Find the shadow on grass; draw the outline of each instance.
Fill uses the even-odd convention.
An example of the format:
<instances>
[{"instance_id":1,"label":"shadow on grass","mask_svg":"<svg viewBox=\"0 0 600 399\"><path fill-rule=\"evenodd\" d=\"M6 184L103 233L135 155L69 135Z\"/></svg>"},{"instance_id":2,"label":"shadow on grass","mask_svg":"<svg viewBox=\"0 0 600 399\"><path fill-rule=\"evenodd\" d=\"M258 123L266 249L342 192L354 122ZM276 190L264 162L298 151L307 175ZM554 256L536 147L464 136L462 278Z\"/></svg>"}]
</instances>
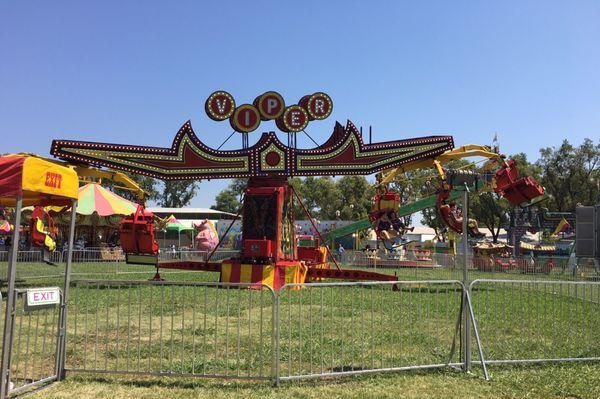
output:
<instances>
[{"instance_id":1,"label":"shadow on grass","mask_svg":"<svg viewBox=\"0 0 600 399\"><path fill-rule=\"evenodd\" d=\"M402 375L406 378L417 376L442 376L446 378L479 379L485 382L478 374L465 374L449 367L441 369L419 370L410 370L399 372L392 372L372 373L360 375L351 375L343 377L326 377L315 379L295 380L291 382L282 381L280 387L275 387L271 380L262 380L208 379L203 378L166 376L162 377L156 376L112 376L76 374L66 377L70 380L80 382L108 384L116 384L141 388L178 388L183 389L216 388L225 390L254 389L275 389L289 387L312 387L320 385L338 385L342 386L347 384L367 381L372 382L378 380L385 382ZM331 371L347 371L352 368L340 368ZM355 371L360 370L355 367Z\"/></svg>"}]
</instances>

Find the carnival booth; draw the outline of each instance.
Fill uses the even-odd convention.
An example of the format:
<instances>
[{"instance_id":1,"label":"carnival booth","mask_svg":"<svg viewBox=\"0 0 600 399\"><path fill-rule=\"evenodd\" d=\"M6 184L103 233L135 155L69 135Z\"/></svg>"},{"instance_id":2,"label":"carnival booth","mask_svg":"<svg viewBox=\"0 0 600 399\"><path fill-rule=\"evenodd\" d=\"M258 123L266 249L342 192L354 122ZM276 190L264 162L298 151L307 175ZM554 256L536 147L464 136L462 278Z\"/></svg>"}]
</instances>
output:
<instances>
[{"instance_id":1,"label":"carnival booth","mask_svg":"<svg viewBox=\"0 0 600 399\"><path fill-rule=\"evenodd\" d=\"M490 271L503 272L511 270L516 267L516 261L511 257L512 253L513 247L504 243L480 242L472 247L474 255L472 259L472 264L475 269L482 271Z\"/></svg>"},{"instance_id":2,"label":"carnival booth","mask_svg":"<svg viewBox=\"0 0 600 399\"><path fill-rule=\"evenodd\" d=\"M0 372L0 391L3 397L8 391L9 384L8 375L15 309L15 286L16 268L21 219L21 213L23 206L34 206L36 211L30 226L30 232L33 243L49 252L55 249L52 225L50 216L42 209L46 206L63 206L68 205L72 207L69 237L69 250L66 264L61 309L65 308L69 283L75 222L75 212L77 204L78 190L78 174L72 169L30 154L14 154L0 157L0 206L15 207L12 235L12 243L10 247L7 277L7 290L1 363ZM62 358L64 341L59 341L57 350L58 358ZM59 328L64 329L64 312L60 311ZM60 375L58 369L56 375Z\"/></svg>"}]
</instances>

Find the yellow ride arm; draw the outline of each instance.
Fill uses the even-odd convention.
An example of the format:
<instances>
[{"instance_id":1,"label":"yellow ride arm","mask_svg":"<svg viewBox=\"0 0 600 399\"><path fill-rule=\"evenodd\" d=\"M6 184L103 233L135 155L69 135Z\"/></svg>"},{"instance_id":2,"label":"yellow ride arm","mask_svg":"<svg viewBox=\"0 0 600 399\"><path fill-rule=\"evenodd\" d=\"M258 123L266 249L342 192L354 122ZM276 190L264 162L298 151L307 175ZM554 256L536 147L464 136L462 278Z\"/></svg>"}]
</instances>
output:
<instances>
[{"instance_id":1,"label":"yellow ride arm","mask_svg":"<svg viewBox=\"0 0 600 399\"><path fill-rule=\"evenodd\" d=\"M443 170L442 165L447 163L453 160L471 157L483 157L489 160L484 166L485 169L490 169L495 165L499 167L503 166L505 162L504 158L505 156L492 151L490 147L480 145L468 144L443 153L434 158L407 163L401 167L395 168L379 175L378 181L378 185L384 186L388 184L399 174L418 169L431 168L435 168L443 179L445 179L445 174Z\"/></svg>"},{"instance_id":2,"label":"yellow ride arm","mask_svg":"<svg viewBox=\"0 0 600 399\"><path fill-rule=\"evenodd\" d=\"M117 188L133 192L140 200L144 199L147 193L132 179L124 173L112 170L102 170L94 168L82 166L74 166L74 168L80 178L81 181L86 182L90 182L90 179L108 179L120 185L113 186Z\"/></svg>"}]
</instances>

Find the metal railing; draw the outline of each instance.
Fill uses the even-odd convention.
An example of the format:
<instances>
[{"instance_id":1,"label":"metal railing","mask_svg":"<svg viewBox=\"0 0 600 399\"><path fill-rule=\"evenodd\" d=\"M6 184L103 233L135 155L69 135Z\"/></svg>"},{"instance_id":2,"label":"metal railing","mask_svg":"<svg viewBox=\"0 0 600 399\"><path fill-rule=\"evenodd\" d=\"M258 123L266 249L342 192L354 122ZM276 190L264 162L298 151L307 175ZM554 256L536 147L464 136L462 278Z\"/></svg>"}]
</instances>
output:
<instances>
[{"instance_id":1,"label":"metal railing","mask_svg":"<svg viewBox=\"0 0 600 399\"><path fill-rule=\"evenodd\" d=\"M91 279L74 281L71 285L71 297L67 327L67 347L66 371L183 376L268 380L277 383L288 380L428 368L465 367L458 345L461 316L466 297L463 284L458 281L424 281L287 284L277 293L264 284L195 283Z\"/></svg>"},{"instance_id":2,"label":"metal railing","mask_svg":"<svg viewBox=\"0 0 600 399\"><path fill-rule=\"evenodd\" d=\"M463 285L458 281L403 281L399 282L375 282L292 284L281 287L278 298L277 381L429 368L455 367L464 365L456 348L463 296Z\"/></svg>"},{"instance_id":3,"label":"metal railing","mask_svg":"<svg viewBox=\"0 0 600 399\"><path fill-rule=\"evenodd\" d=\"M468 264L470 280L479 279L526 279L582 281L595 280L600 281L600 265L594 259L580 258L572 260L567 257L553 256L540 256L533 259L527 255L507 258L488 256L475 256L469 254ZM462 280L464 260L464 255L436 254L431 254L428 260L417 261L410 253L408 257L400 259L381 251L357 251L347 250L341 257L343 263L351 267L380 269L381 272L393 272L401 279L455 279Z\"/></svg>"},{"instance_id":4,"label":"metal railing","mask_svg":"<svg viewBox=\"0 0 600 399\"><path fill-rule=\"evenodd\" d=\"M600 282L522 279L475 279L468 288L459 280L406 280L394 282L339 282L284 285L277 293L265 285L99 279L81 279L71 283L66 330L66 371L81 372L184 376L282 381L408 370L451 367L469 370L472 352L474 364L481 364L487 378L486 364L581 361L600 361ZM59 307L27 311L22 305L25 291L16 289L10 379L18 392L38 384L56 379Z\"/></svg>"},{"instance_id":5,"label":"metal railing","mask_svg":"<svg viewBox=\"0 0 600 399\"><path fill-rule=\"evenodd\" d=\"M73 259L74 265L71 275L76 276L102 276L111 275L115 276L137 274L150 276L156 271L153 267L145 265L129 265L124 262L124 255L120 249L111 250L105 249L73 250ZM63 263L67 258L67 251L62 252L58 251L52 253L51 263L45 263L42 259L41 250L19 251L19 266L16 271L18 280L38 280L58 278L64 277ZM173 252L166 250L159 253L159 261L182 260L193 260L202 261L207 260L209 253L205 251L191 251L185 250ZM210 261L218 261L237 256L240 251L230 250L218 250L213 255ZM6 258L6 252L0 252L0 275L6 275L7 262L1 261ZM167 269L161 270L161 274L186 273L182 270Z\"/></svg>"},{"instance_id":6,"label":"metal railing","mask_svg":"<svg viewBox=\"0 0 600 399\"><path fill-rule=\"evenodd\" d=\"M25 307L26 290L16 289L14 293L15 297L14 306L12 314L12 326L11 347L8 379L9 383L9 394L14 395L35 387L57 379L57 350L60 337L58 324L60 315L60 305L54 305L29 308Z\"/></svg>"},{"instance_id":7,"label":"metal railing","mask_svg":"<svg viewBox=\"0 0 600 399\"><path fill-rule=\"evenodd\" d=\"M473 300L473 308L479 327L479 332L486 351L486 363L519 363L600 360L600 282L524 280L502 280L482 279L473 281L470 288Z\"/></svg>"},{"instance_id":8,"label":"metal railing","mask_svg":"<svg viewBox=\"0 0 600 399\"><path fill-rule=\"evenodd\" d=\"M268 286L252 284L191 283L106 280L78 280L71 285L71 304L67 328L67 370L75 371L230 378L270 379L273 373L274 308L275 294Z\"/></svg>"},{"instance_id":9,"label":"metal railing","mask_svg":"<svg viewBox=\"0 0 600 399\"><path fill-rule=\"evenodd\" d=\"M115 262L125 262L125 256L123 252L120 248L110 248L90 248L73 250L73 261L78 263L91 262L97 263L102 262L114 263ZM204 251L180 249L181 250L161 249L159 253L159 260L163 261L174 260L207 260L210 252ZM18 261L25 263L42 263L44 262L41 250L35 250L18 251ZM216 261L225 259L239 255L240 250L218 249L210 259ZM57 250L51 254L50 261L54 263L63 263L66 259L68 250ZM0 251L0 262L8 262L8 251Z\"/></svg>"}]
</instances>

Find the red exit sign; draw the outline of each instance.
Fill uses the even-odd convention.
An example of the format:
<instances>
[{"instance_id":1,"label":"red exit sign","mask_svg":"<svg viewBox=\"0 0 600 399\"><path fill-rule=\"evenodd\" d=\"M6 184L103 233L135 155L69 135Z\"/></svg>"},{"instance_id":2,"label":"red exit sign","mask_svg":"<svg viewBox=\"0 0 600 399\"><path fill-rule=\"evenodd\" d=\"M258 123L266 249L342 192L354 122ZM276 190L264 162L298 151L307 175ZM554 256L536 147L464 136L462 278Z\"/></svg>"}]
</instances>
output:
<instances>
[{"instance_id":1,"label":"red exit sign","mask_svg":"<svg viewBox=\"0 0 600 399\"><path fill-rule=\"evenodd\" d=\"M60 173L50 172L46 172L45 185L46 186L48 187L60 189L61 187L62 180L62 176Z\"/></svg>"}]
</instances>

